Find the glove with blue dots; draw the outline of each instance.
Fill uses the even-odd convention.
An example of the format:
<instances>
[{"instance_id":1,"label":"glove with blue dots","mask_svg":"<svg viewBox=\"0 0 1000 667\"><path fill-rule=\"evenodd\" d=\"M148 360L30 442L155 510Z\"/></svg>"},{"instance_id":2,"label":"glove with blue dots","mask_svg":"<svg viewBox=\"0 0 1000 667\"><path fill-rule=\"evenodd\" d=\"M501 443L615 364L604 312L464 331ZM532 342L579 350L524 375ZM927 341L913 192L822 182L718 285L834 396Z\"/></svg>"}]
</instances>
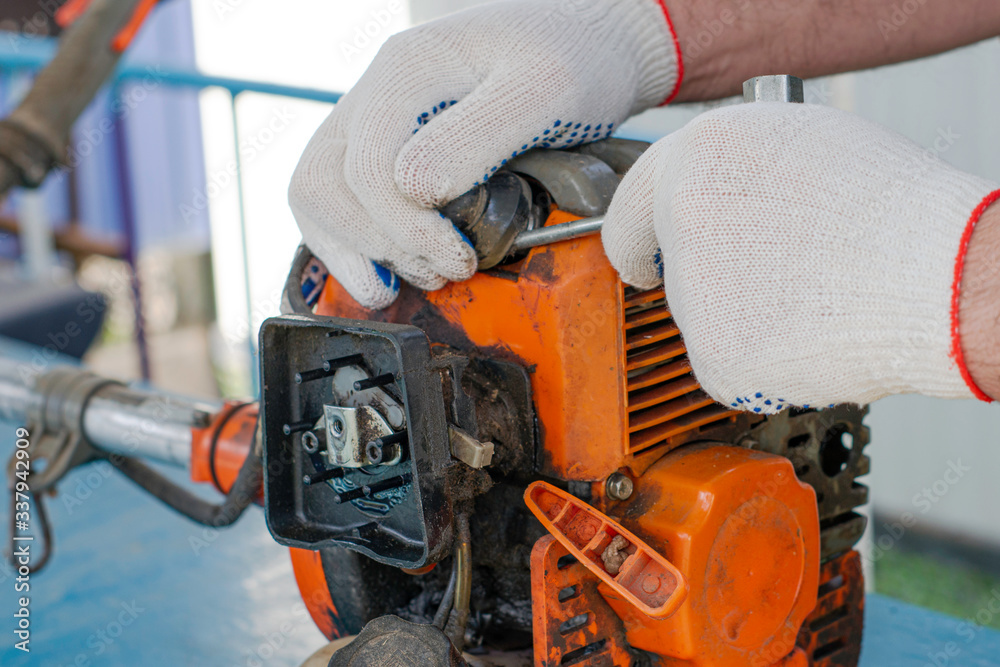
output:
<instances>
[{"instance_id":1,"label":"glove with blue dots","mask_svg":"<svg viewBox=\"0 0 1000 667\"><path fill-rule=\"evenodd\" d=\"M962 261L969 235L985 206L996 197L997 183L957 170L927 150L877 124L835 109L813 105L758 102L721 108L704 114L652 146L626 174L610 205L602 232L605 250L624 281L647 290L662 284L669 307L683 337L694 373L705 391L725 406L771 415L791 406L824 407L839 403L866 404L889 394L914 393L950 398L982 397L964 367L958 337L957 307Z\"/></svg>"},{"instance_id":2,"label":"glove with blue dots","mask_svg":"<svg viewBox=\"0 0 1000 667\"><path fill-rule=\"evenodd\" d=\"M357 301L370 309L386 307L397 297L400 278L428 291L471 277L476 269L476 257L466 238L434 210L486 179L513 157L534 147L562 148L608 137L626 117L661 103L676 92L680 84L680 56L668 18L659 0L511 0L474 7L400 33L387 41L357 85L345 95L308 144L290 182L289 202L306 244Z\"/></svg>"}]
</instances>

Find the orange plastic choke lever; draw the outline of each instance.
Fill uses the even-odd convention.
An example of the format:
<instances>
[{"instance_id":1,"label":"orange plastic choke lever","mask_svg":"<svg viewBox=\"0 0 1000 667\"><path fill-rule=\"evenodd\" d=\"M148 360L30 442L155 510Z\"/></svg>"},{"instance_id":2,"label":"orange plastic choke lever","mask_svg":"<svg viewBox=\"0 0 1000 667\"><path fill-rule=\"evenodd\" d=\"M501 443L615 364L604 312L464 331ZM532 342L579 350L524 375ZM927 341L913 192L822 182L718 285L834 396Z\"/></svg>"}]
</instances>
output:
<instances>
[{"instance_id":1,"label":"orange plastic choke lever","mask_svg":"<svg viewBox=\"0 0 1000 667\"><path fill-rule=\"evenodd\" d=\"M528 507L548 530L572 555L619 595L645 614L653 618L662 619L674 614L686 598L688 587L685 577L674 565L643 541L599 511L570 494L542 481L535 481L527 487L524 497Z\"/></svg>"}]
</instances>

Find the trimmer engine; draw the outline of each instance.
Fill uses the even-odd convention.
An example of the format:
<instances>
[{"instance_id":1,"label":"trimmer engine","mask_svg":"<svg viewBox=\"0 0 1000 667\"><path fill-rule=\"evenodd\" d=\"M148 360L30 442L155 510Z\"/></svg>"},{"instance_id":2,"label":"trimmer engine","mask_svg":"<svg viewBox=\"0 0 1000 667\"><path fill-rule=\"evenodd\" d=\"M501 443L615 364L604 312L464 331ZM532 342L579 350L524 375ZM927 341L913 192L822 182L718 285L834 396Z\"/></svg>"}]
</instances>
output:
<instances>
[{"instance_id":1,"label":"trimmer engine","mask_svg":"<svg viewBox=\"0 0 1000 667\"><path fill-rule=\"evenodd\" d=\"M603 254L599 237L584 236L524 250L515 240L519 234L603 213L619 180L646 144L612 139L566 151L533 151L509 162L502 173L449 212L492 265L469 280L429 294L404 286L396 303L381 312L361 309L303 248L295 263L286 297L291 315L269 320L261 331L265 484L268 525L278 541L290 546L301 592L318 626L331 638L358 634L369 620L386 615L440 627L458 648L483 652L532 648L535 665L857 665L864 591L858 555L852 549L866 522L854 509L866 501L867 490L855 481L868 470L863 409L843 406L822 410L790 410L768 418L730 411L700 390L660 288L642 292L623 285Z\"/></svg>"}]
</instances>

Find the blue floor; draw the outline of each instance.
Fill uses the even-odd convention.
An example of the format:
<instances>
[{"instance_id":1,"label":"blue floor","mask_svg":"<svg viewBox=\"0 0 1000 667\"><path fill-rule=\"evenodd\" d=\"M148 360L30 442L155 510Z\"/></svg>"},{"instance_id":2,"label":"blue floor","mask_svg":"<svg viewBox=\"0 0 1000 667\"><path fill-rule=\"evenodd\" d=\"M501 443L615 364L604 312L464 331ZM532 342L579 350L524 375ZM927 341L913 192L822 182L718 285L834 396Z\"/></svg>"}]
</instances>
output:
<instances>
[{"instance_id":1,"label":"blue floor","mask_svg":"<svg viewBox=\"0 0 1000 667\"><path fill-rule=\"evenodd\" d=\"M87 666L175 665L225 667L296 666L324 642L299 600L286 550L273 542L264 525L262 512L255 506L232 528L215 533L194 524L163 508L103 463L74 471L61 485L59 495L48 502L56 540L55 555L46 570L30 579L31 655L15 649L13 612L18 608L14 576L7 565L0 566L0 665ZM872 594L867 600L865 641L862 664L866 667L971 667L1000 666L1000 633ZM0 423L0 458L5 462L13 447L14 426ZM0 528L5 531L10 495L0 494ZM0 352L10 354L19 348L0 344Z\"/></svg>"},{"instance_id":2,"label":"blue floor","mask_svg":"<svg viewBox=\"0 0 1000 667\"><path fill-rule=\"evenodd\" d=\"M165 509L103 462L74 472L61 484L59 496L48 501L55 537L55 556L46 569L30 580L31 656L14 649L12 614L16 607L15 579L5 563L0 574L0 665L42 665L49 667L76 665L181 665L215 667L296 666L325 641L300 603L286 549L276 544L265 529L262 510L254 506L234 527L215 533ZM13 427L0 425L3 440L0 453L5 462L12 446ZM4 492L0 508L5 534L9 499Z\"/></svg>"}]
</instances>

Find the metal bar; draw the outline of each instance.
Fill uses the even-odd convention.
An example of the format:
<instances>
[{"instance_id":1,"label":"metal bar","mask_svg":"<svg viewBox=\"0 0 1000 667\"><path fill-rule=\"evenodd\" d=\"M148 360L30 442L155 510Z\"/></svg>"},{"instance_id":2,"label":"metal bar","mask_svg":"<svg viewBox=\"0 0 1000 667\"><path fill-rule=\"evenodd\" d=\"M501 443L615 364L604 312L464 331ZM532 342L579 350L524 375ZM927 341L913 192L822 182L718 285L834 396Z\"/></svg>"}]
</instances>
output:
<instances>
[{"instance_id":1,"label":"metal bar","mask_svg":"<svg viewBox=\"0 0 1000 667\"><path fill-rule=\"evenodd\" d=\"M65 251L75 256L80 256L98 255L115 258L120 258L124 252L123 242L114 239L87 236L77 218L70 218L68 224L63 228L53 233L55 250ZM22 227L19 221L10 217L0 215L0 232L19 235Z\"/></svg>"},{"instance_id":2,"label":"metal bar","mask_svg":"<svg viewBox=\"0 0 1000 667\"><path fill-rule=\"evenodd\" d=\"M9 359L0 358L0 420L15 423L24 423L27 415L38 410L43 401L42 396L34 390L37 373L27 361L19 363Z\"/></svg>"},{"instance_id":3,"label":"metal bar","mask_svg":"<svg viewBox=\"0 0 1000 667\"><path fill-rule=\"evenodd\" d=\"M187 397L156 393L117 384L112 384L98 390L86 403L82 419L83 435L95 446L107 452L150 459L185 469L190 465L192 428L205 428L210 422L211 416L223 408L220 404ZM0 357L0 420L24 425L42 411L49 397L35 388L39 377L29 363L22 363ZM51 424L51 428L76 428L77 424Z\"/></svg>"},{"instance_id":4,"label":"metal bar","mask_svg":"<svg viewBox=\"0 0 1000 667\"><path fill-rule=\"evenodd\" d=\"M138 226L135 216L132 188L132 181L129 169L125 120L124 115L117 115L112 122L116 157L115 164L118 177L118 190L125 244L124 258L130 268L134 316L134 330L138 351L142 379L148 381L151 377L151 367L142 306L142 292L137 266L139 246L138 235ZM116 87L113 92L112 99L118 99L119 91Z\"/></svg>"},{"instance_id":5,"label":"metal bar","mask_svg":"<svg viewBox=\"0 0 1000 667\"><path fill-rule=\"evenodd\" d=\"M127 456L154 460L181 468L189 468L192 449L192 429L205 426L213 408L190 399L143 392L128 387L113 386L101 391L88 402L83 416L83 431L88 440L102 450Z\"/></svg>"},{"instance_id":6,"label":"metal bar","mask_svg":"<svg viewBox=\"0 0 1000 667\"><path fill-rule=\"evenodd\" d=\"M604 222L604 215L577 220L572 222L549 226L520 233L515 239L511 249L513 253L539 246L577 238L600 232Z\"/></svg>"},{"instance_id":7,"label":"metal bar","mask_svg":"<svg viewBox=\"0 0 1000 667\"><path fill-rule=\"evenodd\" d=\"M240 234L241 254L243 266L243 278L245 290L245 302L248 331L253 331L253 304L251 291L250 270L250 261L244 200L244 187L240 143L236 93L230 98L235 158L235 178L238 197L238 215ZM259 392L259 365L256 358L257 352L254 343L255 339L253 335L248 335L247 342L250 364L251 395L256 396Z\"/></svg>"},{"instance_id":8,"label":"metal bar","mask_svg":"<svg viewBox=\"0 0 1000 667\"><path fill-rule=\"evenodd\" d=\"M152 76L160 83L180 87L202 88L209 87L221 87L236 95L245 92L253 92L270 95L290 97L328 103L337 103L344 93L283 85L208 75L190 71L163 69L158 67L126 64L115 73L116 80L142 79Z\"/></svg>"},{"instance_id":9,"label":"metal bar","mask_svg":"<svg viewBox=\"0 0 1000 667\"><path fill-rule=\"evenodd\" d=\"M219 87L236 94L244 92L253 92L271 95L291 97L336 104L344 93L203 74L197 71L170 69L151 63L134 62L127 57L112 74L112 80L119 82L144 79L151 77L160 83L171 86L196 88ZM40 69L50 61L56 52L57 40L53 38L20 39L15 45L5 40L0 41L0 69Z\"/></svg>"}]
</instances>

